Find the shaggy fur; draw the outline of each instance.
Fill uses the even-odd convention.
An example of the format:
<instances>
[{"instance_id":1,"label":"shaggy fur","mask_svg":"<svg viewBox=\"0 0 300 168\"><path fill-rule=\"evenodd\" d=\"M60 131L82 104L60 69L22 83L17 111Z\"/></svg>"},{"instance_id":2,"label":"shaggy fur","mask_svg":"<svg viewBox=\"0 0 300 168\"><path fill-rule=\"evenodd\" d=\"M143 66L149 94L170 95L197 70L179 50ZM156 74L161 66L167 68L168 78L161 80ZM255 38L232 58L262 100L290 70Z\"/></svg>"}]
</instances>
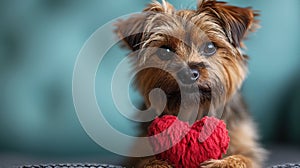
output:
<instances>
[{"instance_id":1,"label":"shaggy fur","mask_svg":"<svg viewBox=\"0 0 300 168\"><path fill-rule=\"evenodd\" d=\"M192 122L206 115L214 115L220 117L226 122L231 140L229 150L222 160L211 160L204 163L200 167L211 167L258 168L262 167L265 153L259 144L255 126L247 111L239 90L247 74L247 65L248 57L242 53L243 41L249 32L253 31L258 27L257 12L249 8L242 8L229 5L223 2L218 2L214 0L204 0L198 3L197 10L175 10L173 6L165 1L161 3L155 1L147 6L142 13L132 16L126 20L121 20L116 24L117 28L116 32L128 48L132 50L131 56L137 71L146 66L151 66L138 72L135 81L138 89L144 97L146 107L150 107L149 93L156 88L162 89L166 93L167 103L162 114L180 115L180 119ZM172 167L164 162L160 162L154 159L146 159L138 165L144 167ZM214 49L210 44L214 44Z\"/></svg>"}]
</instances>

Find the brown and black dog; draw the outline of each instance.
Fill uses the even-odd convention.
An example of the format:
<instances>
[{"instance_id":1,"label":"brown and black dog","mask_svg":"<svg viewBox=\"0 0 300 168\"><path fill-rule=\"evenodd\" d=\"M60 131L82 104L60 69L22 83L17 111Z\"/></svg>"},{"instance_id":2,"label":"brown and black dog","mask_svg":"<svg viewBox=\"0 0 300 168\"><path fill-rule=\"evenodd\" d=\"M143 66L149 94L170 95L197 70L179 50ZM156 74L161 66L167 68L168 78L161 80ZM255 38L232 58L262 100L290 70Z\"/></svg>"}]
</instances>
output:
<instances>
[{"instance_id":1,"label":"brown and black dog","mask_svg":"<svg viewBox=\"0 0 300 168\"><path fill-rule=\"evenodd\" d=\"M139 69L146 65L153 65L153 67L145 68L138 72L135 81L138 89L144 97L146 106L150 107L149 93L156 88L163 90L166 96L167 102L161 115L168 114L178 116L181 108L186 115L181 115L181 119L192 122L207 115L217 115L226 122L230 138L230 145L227 154L220 160L209 160L198 167L231 168L261 168L265 157L265 152L258 142L258 137L255 126L246 108L241 95L240 89L247 75L247 65L248 57L242 52L243 42L249 32L253 31L258 27L257 12L249 8L243 8L231 6L226 3L213 0L204 0L199 2L195 10L176 10L172 5L165 1L161 3L155 1L147 6L141 14L136 14L125 20L121 20L116 24L117 28L116 32L126 46L133 51L130 55L134 62L134 68ZM151 159L139 163L137 167L173 167L165 162ZM193 111L194 113L187 113Z\"/></svg>"}]
</instances>

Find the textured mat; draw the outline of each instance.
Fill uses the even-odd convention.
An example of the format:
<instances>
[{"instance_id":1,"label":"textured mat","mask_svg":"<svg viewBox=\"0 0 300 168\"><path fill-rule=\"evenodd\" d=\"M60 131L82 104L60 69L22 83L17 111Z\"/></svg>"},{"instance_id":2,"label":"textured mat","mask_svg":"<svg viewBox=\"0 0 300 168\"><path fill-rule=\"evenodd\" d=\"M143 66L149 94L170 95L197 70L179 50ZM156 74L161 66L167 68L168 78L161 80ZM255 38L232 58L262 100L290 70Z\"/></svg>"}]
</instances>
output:
<instances>
[{"instance_id":1,"label":"textured mat","mask_svg":"<svg viewBox=\"0 0 300 168\"><path fill-rule=\"evenodd\" d=\"M274 166L271 168L300 168L300 164L286 164L284 165L280 165Z\"/></svg>"},{"instance_id":2,"label":"textured mat","mask_svg":"<svg viewBox=\"0 0 300 168\"><path fill-rule=\"evenodd\" d=\"M19 167L21 168L125 168L121 166L120 166L105 164L81 164L83 163L76 164L72 163L72 164L70 163L66 163L68 164L49 164L33 165L29 165Z\"/></svg>"},{"instance_id":3,"label":"textured mat","mask_svg":"<svg viewBox=\"0 0 300 168\"><path fill-rule=\"evenodd\" d=\"M76 164L72 163L69 163L65 164L48 164L34 165L30 165L19 167L22 168L125 168L125 167L113 165L105 164L81 164L83 163ZM272 166L271 168L300 168L300 163L298 164L288 164Z\"/></svg>"}]
</instances>

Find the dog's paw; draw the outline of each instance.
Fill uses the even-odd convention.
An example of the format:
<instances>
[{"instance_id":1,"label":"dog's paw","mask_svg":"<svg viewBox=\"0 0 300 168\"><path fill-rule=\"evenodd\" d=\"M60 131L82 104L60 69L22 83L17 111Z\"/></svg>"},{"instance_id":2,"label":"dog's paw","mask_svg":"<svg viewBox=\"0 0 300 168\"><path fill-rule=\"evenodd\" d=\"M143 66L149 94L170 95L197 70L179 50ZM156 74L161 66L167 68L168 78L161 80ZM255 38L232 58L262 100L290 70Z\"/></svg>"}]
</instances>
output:
<instances>
[{"instance_id":1,"label":"dog's paw","mask_svg":"<svg viewBox=\"0 0 300 168\"><path fill-rule=\"evenodd\" d=\"M204 162L199 166L202 168L250 168L253 166L250 166L248 159L245 158L245 157L238 155L233 155L220 160L209 160Z\"/></svg>"},{"instance_id":2,"label":"dog's paw","mask_svg":"<svg viewBox=\"0 0 300 168\"><path fill-rule=\"evenodd\" d=\"M148 163L147 162L144 166L144 168L173 168L172 166L165 161L154 159L153 160L149 160Z\"/></svg>"},{"instance_id":3,"label":"dog's paw","mask_svg":"<svg viewBox=\"0 0 300 168\"><path fill-rule=\"evenodd\" d=\"M225 164L223 160L217 160L211 159L213 160L209 160L204 162L199 166L202 168L224 168L225 166Z\"/></svg>"}]
</instances>

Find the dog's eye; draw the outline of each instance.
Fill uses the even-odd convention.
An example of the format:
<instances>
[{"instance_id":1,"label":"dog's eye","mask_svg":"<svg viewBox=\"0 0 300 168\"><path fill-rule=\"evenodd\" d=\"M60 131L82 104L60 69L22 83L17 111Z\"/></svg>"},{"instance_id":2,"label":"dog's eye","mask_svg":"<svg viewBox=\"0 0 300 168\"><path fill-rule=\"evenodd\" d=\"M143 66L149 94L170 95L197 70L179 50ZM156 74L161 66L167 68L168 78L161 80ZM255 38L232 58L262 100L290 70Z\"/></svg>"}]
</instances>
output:
<instances>
[{"instance_id":1,"label":"dog's eye","mask_svg":"<svg viewBox=\"0 0 300 168\"><path fill-rule=\"evenodd\" d=\"M156 53L158 57L162 60L170 60L174 55L174 50L171 48L167 46L162 46L159 48L158 49Z\"/></svg>"},{"instance_id":2,"label":"dog's eye","mask_svg":"<svg viewBox=\"0 0 300 168\"><path fill-rule=\"evenodd\" d=\"M201 48L201 55L207 56L211 56L215 54L217 50L217 48L213 42L207 42L203 44Z\"/></svg>"}]
</instances>

